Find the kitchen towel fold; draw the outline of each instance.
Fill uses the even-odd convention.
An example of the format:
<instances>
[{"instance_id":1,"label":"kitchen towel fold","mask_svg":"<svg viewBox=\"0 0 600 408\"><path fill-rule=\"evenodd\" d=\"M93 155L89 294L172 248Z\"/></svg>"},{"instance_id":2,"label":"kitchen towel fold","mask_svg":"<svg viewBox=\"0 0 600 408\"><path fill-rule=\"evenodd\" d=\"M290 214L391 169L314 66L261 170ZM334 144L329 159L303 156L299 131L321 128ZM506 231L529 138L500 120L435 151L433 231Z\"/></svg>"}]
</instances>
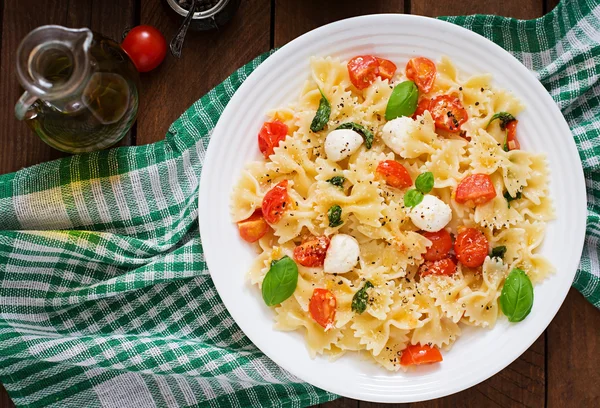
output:
<instances>
[{"instance_id":1,"label":"kitchen towel fold","mask_svg":"<svg viewBox=\"0 0 600 408\"><path fill-rule=\"evenodd\" d=\"M245 337L222 304L207 271L198 230L197 188L210 134L225 106L241 83L266 58L265 54L244 66L188 109L169 129L165 141L146 146L120 148L57 160L0 177L0 379L18 407L136 407L228 406L301 407L328 401L337 397L302 382L270 361ZM588 188L588 218L586 244L574 285L595 307L600 307L600 273L598 242L600 231L600 6L595 0L564 0L554 11L539 19L527 21L484 15L444 18L478 33L503 46L532 70L563 111L578 146Z\"/></svg>"}]
</instances>

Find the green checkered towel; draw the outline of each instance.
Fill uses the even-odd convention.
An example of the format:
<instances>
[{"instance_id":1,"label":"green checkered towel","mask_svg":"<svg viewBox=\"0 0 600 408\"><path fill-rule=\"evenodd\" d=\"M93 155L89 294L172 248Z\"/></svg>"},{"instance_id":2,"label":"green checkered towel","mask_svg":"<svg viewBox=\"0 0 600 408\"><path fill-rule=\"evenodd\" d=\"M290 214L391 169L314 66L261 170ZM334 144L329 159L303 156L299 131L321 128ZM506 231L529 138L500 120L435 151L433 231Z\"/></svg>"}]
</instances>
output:
<instances>
[{"instance_id":1,"label":"green checkered towel","mask_svg":"<svg viewBox=\"0 0 600 408\"><path fill-rule=\"evenodd\" d=\"M269 55L264 55L247 64L189 108L170 128L165 141L146 146L123 148L62 159L0 177L0 378L17 406L96 407L268 406L297 407L320 403L337 397L300 381L265 357L241 332L221 302L207 271L198 230L197 198L199 178L211 132L225 106L241 83ZM600 272L598 242L600 231L600 4L593 0L565 0L553 12L537 20L522 21L494 16L451 17L446 19L484 35L508 50L535 72L562 110L572 130L583 163L588 191L588 218L586 246L574 284L596 307L600 307Z\"/></svg>"}]
</instances>

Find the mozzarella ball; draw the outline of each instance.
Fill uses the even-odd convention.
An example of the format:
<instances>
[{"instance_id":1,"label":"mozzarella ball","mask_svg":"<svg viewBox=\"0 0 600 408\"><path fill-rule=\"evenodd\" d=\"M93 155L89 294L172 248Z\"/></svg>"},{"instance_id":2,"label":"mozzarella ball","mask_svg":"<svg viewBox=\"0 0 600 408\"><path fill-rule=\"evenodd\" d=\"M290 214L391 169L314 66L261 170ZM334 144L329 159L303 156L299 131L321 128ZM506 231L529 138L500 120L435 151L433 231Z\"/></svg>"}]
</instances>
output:
<instances>
[{"instance_id":1,"label":"mozzarella ball","mask_svg":"<svg viewBox=\"0 0 600 408\"><path fill-rule=\"evenodd\" d=\"M452 211L449 205L435 196L427 194L420 203L411 209L409 215L414 225L422 230L430 232L437 232L446 226L452 218Z\"/></svg>"},{"instance_id":2,"label":"mozzarella ball","mask_svg":"<svg viewBox=\"0 0 600 408\"><path fill-rule=\"evenodd\" d=\"M328 159L336 162L345 159L358 150L363 142L363 137L358 133L349 129L337 129L328 134L325 141L324 148Z\"/></svg>"},{"instance_id":3,"label":"mozzarella ball","mask_svg":"<svg viewBox=\"0 0 600 408\"><path fill-rule=\"evenodd\" d=\"M388 122L383 126L381 140L395 153L403 157L402 155L404 145L410 137L410 134L414 132L418 123L409 117L399 117Z\"/></svg>"},{"instance_id":4,"label":"mozzarella ball","mask_svg":"<svg viewBox=\"0 0 600 408\"><path fill-rule=\"evenodd\" d=\"M331 239L330 244L327 250L324 265L324 272L329 273L334 273L343 274L351 271L358 262L360 254L360 248L356 239L350 235L342 234L336 234Z\"/></svg>"}]
</instances>

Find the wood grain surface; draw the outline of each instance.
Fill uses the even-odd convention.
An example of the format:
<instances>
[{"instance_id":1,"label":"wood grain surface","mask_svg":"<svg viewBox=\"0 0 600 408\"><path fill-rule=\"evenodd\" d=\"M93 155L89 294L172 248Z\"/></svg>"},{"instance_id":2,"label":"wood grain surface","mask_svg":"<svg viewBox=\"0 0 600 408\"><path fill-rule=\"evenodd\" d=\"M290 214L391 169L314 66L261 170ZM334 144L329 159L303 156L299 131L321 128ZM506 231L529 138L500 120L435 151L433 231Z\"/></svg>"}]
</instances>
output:
<instances>
[{"instance_id":1,"label":"wood grain surface","mask_svg":"<svg viewBox=\"0 0 600 408\"><path fill-rule=\"evenodd\" d=\"M343 18L374 13L408 13L431 16L488 13L525 19L536 18L555 7L558 0L464 0L460 2L448 0L243 0L233 22L217 32L189 32L180 61L169 55L164 63L154 72L143 75L138 121L131 133L121 144L147 144L163 139L168 127L187 107L243 64L274 46L281 46L309 30ZM480 384L462 392L443 398L422 403L385 405L363 402L343 398L320 406L328 408L447 407L600 407L600 340L600 313L572 288L563 306L545 333L518 359L501 372ZM141 23L155 25L170 40L182 21L166 7L164 0L0 0L0 93L0 175L64 155L47 146L22 123L14 118L14 104L22 91L17 82L15 72L15 53L20 40L33 28L46 24L60 24L72 27L86 26L119 40L126 29ZM0 386L0 408L13 407L8 394Z\"/></svg>"}]
</instances>

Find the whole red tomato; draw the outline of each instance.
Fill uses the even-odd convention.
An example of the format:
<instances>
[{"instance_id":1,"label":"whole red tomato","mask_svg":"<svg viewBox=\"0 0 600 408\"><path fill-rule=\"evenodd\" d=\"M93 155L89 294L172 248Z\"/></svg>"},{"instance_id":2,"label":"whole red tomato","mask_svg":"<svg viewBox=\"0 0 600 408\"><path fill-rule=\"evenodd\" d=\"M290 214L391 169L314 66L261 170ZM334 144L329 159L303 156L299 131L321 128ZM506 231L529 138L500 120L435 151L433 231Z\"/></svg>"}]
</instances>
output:
<instances>
[{"instance_id":1,"label":"whole red tomato","mask_svg":"<svg viewBox=\"0 0 600 408\"><path fill-rule=\"evenodd\" d=\"M165 58L167 51L167 44L163 35L154 27L147 25L141 25L131 29L126 36L121 45L122 48L128 55L134 63L139 72L147 72L152 70L158 66Z\"/></svg>"}]
</instances>

